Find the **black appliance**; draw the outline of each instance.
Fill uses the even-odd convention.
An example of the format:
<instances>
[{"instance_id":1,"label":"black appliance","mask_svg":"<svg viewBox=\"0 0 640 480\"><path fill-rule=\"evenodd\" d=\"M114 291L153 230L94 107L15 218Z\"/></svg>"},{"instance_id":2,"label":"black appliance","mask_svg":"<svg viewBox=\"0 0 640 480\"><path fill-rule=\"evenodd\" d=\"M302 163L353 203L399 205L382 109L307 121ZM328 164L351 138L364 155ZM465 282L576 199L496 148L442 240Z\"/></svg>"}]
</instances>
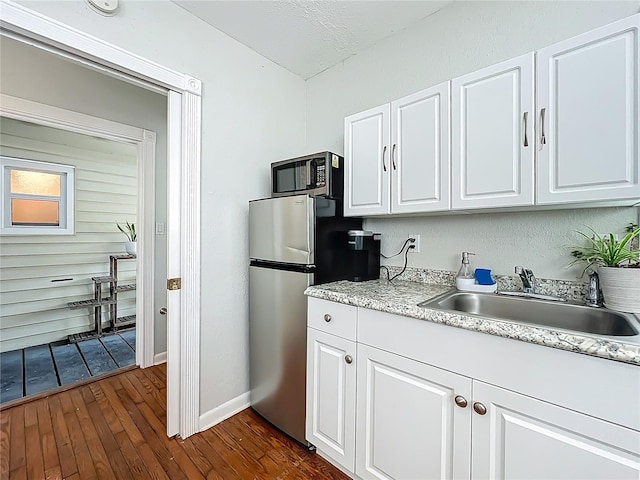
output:
<instances>
[{"instance_id":1,"label":"black appliance","mask_svg":"<svg viewBox=\"0 0 640 480\"><path fill-rule=\"evenodd\" d=\"M271 197L277 197L304 194L335 199L341 199L343 195L344 183L343 157L328 151L276 162L271 164Z\"/></svg>"},{"instance_id":2,"label":"black appliance","mask_svg":"<svg viewBox=\"0 0 640 480\"><path fill-rule=\"evenodd\" d=\"M347 234L350 253L349 264L351 273L348 279L355 282L365 281L378 279L380 274L380 241L381 235L370 231L358 230L350 230Z\"/></svg>"}]
</instances>

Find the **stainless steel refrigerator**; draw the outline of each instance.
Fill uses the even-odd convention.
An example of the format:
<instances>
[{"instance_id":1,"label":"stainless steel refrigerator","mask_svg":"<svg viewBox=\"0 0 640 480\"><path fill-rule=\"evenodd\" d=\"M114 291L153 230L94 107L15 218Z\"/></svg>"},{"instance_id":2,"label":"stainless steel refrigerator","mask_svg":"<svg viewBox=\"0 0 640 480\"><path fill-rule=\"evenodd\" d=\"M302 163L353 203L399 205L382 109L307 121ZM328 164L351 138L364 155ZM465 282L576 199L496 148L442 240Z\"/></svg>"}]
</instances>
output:
<instances>
[{"instance_id":1,"label":"stainless steel refrigerator","mask_svg":"<svg viewBox=\"0 0 640 480\"><path fill-rule=\"evenodd\" d=\"M249 326L250 348L250 399L253 409L274 425L300 442L305 443L306 322L306 298L303 292L310 285L347 278L347 230L361 228L361 219L342 217L340 202L332 199L299 195L251 201L249 205Z\"/></svg>"}]
</instances>

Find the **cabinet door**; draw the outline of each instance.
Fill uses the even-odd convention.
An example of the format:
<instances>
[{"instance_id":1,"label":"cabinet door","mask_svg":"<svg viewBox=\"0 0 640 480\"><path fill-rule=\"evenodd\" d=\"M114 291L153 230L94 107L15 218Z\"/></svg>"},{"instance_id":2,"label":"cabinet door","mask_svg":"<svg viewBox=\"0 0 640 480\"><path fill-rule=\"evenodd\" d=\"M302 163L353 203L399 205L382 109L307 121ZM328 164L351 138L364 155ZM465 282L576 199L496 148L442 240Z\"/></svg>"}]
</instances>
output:
<instances>
[{"instance_id":1,"label":"cabinet door","mask_svg":"<svg viewBox=\"0 0 640 480\"><path fill-rule=\"evenodd\" d=\"M355 454L355 419L356 367L355 361L356 353L355 342L309 328L307 339L307 396L306 439L323 453L348 470L354 472Z\"/></svg>"},{"instance_id":2,"label":"cabinet door","mask_svg":"<svg viewBox=\"0 0 640 480\"><path fill-rule=\"evenodd\" d=\"M531 53L452 80L452 209L461 209L532 205L534 200L533 194L534 170L534 139L532 130L534 106L533 74L534 54Z\"/></svg>"},{"instance_id":3,"label":"cabinet door","mask_svg":"<svg viewBox=\"0 0 640 480\"><path fill-rule=\"evenodd\" d=\"M473 385L474 401L482 403L488 411L483 416L473 412L472 428L473 432L472 451L472 478L511 479L574 479L578 480L597 479L638 479L640 475L640 432L636 431L474 380Z\"/></svg>"},{"instance_id":4,"label":"cabinet door","mask_svg":"<svg viewBox=\"0 0 640 480\"><path fill-rule=\"evenodd\" d=\"M537 82L538 132L537 203L546 204L573 202L617 200L640 197L638 140L639 120L639 42L640 14L537 51Z\"/></svg>"},{"instance_id":5,"label":"cabinet door","mask_svg":"<svg viewBox=\"0 0 640 480\"><path fill-rule=\"evenodd\" d=\"M390 106L386 104L345 118L345 190L344 195L345 199L344 212L345 216L351 216L385 214L389 213L390 154L389 150L390 130L389 132Z\"/></svg>"},{"instance_id":6,"label":"cabinet door","mask_svg":"<svg viewBox=\"0 0 640 480\"><path fill-rule=\"evenodd\" d=\"M391 165L392 169L391 213L409 213L448 210L450 205L449 185L450 181L449 154L449 81L401 99L391 102L392 128Z\"/></svg>"},{"instance_id":7,"label":"cabinet door","mask_svg":"<svg viewBox=\"0 0 640 480\"><path fill-rule=\"evenodd\" d=\"M451 478L468 479L470 467L470 407L460 408L454 400L457 394L471 402L471 379L358 343L357 402L357 434L356 473L363 479L438 479Z\"/></svg>"}]
</instances>

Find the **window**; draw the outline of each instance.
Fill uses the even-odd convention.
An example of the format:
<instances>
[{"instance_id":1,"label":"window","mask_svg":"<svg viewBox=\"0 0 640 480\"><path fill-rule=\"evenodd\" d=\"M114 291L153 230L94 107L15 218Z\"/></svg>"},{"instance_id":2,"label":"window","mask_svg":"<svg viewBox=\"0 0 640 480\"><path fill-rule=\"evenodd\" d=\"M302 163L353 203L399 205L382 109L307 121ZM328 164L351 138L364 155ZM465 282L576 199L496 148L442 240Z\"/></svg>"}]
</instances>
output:
<instances>
[{"instance_id":1,"label":"window","mask_svg":"<svg viewBox=\"0 0 640 480\"><path fill-rule=\"evenodd\" d=\"M0 233L18 235L50 235L74 233L74 167L70 166L0 156L0 176L2 188L2 204Z\"/></svg>"}]
</instances>

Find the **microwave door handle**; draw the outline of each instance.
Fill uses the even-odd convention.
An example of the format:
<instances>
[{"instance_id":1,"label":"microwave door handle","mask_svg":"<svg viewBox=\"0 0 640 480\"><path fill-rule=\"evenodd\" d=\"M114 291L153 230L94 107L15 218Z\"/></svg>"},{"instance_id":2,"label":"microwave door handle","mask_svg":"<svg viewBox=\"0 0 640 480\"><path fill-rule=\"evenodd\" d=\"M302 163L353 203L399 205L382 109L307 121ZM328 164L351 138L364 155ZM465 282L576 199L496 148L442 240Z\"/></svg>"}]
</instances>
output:
<instances>
[{"instance_id":1,"label":"microwave door handle","mask_svg":"<svg viewBox=\"0 0 640 480\"><path fill-rule=\"evenodd\" d=\"M311 161L307 161L306 164L306 187L307 189L312 188L311 183Z\"/></svg>"}]
</instances>

